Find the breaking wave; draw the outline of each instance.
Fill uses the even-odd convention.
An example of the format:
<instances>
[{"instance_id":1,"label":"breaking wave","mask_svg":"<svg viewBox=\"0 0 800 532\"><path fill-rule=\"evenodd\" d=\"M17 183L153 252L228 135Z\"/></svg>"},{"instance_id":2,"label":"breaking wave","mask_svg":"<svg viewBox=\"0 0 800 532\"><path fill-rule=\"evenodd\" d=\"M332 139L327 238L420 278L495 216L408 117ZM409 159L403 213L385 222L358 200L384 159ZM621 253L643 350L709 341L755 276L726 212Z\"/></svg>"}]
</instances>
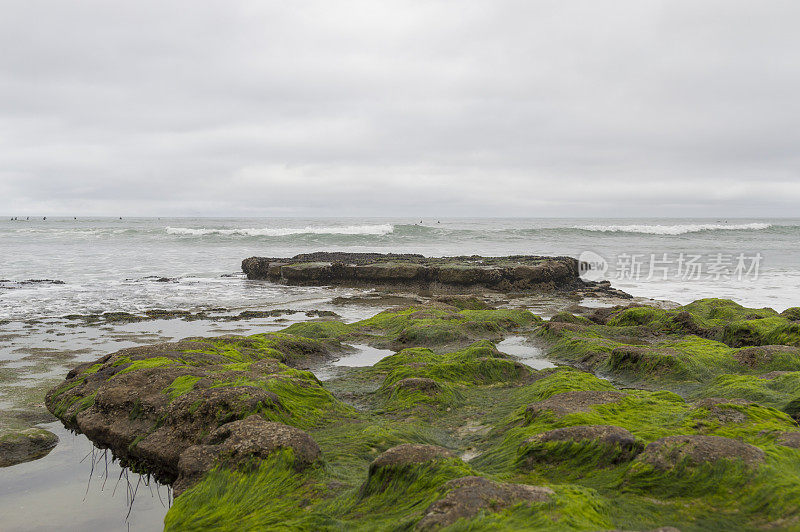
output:
<instances>
[{"instance_id":1,"label":"breaking wave","mask_svg":"<svg viewBox=\"0 0 800 532\"><path fill-rule=\"evenodd\" d=\"M682 234L721 230L725 231L736 230L762 230L770 228L773 224L765 223L758 223L736 224L714 223L716 224L691 224L669 225L652 225L640 224L618 225L596 225L574 226L573 229L577 229L596 232L611 232L634 233L662 235L680 235Z\"/></svg>"},{"instance_id":2,"label":"breaking wave","mask_svg":"<svg viewBox=\"0 0 800 532\"><path fill-rule=\"evenodd\" d=\"M264 236L277 237L308 234L323 235L329 234L334 235L375 235L380 236L389 234L394 231L394 226L390 224L379 224L375 225L362 225L319 227L287 228L236 228L232 229L204 228L166 227L166 233L176 235L190 235L194 236L213 235L256 236Z\"/></svg>"}]
</instances>

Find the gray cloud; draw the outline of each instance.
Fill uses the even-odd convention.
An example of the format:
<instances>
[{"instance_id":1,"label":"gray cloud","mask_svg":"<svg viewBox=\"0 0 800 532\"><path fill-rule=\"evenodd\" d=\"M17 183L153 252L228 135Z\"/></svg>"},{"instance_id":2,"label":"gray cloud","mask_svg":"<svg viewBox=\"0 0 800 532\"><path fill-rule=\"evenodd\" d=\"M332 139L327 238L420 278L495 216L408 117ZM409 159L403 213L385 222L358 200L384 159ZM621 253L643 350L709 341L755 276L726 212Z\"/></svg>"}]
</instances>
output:
<instances>
[{"instance_id":1,"label":"gray cloud","mask_svg":"<svg viewBox=\"0 0 800 532\"><path fill-rule=\"evenodd\" d=\"M800 63L799 4L789 1L632 1L340 2L141 2L6 0L0 22L0 205L7 214L243 215L575 215L754 216L794 215L800 195Z\"/></svg>"}]
</instances>

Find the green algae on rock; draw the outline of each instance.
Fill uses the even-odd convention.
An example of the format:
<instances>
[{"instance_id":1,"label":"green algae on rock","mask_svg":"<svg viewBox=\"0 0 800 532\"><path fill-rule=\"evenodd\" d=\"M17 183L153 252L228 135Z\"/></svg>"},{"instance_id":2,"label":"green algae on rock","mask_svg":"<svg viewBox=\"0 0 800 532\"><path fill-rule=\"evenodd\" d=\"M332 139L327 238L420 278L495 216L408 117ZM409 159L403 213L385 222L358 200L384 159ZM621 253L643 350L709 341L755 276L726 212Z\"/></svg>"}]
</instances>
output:
<instances>
[{"instance_id":1,"label":"green algae on rock","mask_svg":"<svg viewBox=\"0 0 800 532\"><path fill-rule=\"evenodd\" d=\"M586 317L561 314L546 322L524 310L464 310L443 302L392 309L360 322L319 321L297 324L275 334L199 339L123 351L77 368L48 397L48 407L63 420L147 470L160 467L179 493L164 522L168 530L247 529L332 530L649 530L672 526L684 530L792 530L800 526L800 430L791 415L799 407L794 346L730 345L724 341L729 321L773 319L776 312L747 309L720 300L706 300L671 311L639 307ZM533 335L545 344L550 357L609 377L564 366L537 371L500 352L494 342L510 335ZM346 368L331 381L320 382L308 369L347 352L347 341L394 349L374 366Z\"/></svg>"},{"instance_id":2,"label":"green algae on rock","mask_svg":"<svg viewBox=\"0 0 800 532\"><path fill-rule=\"evenodd\" d=\"M58 437L50 431L39 428L29 428L22 430L11 431L0 433L0 467L6 467L40 458L48 454L58 443Z\"/></svg>"},{"instance_id":3,"label":"green algae on rock","mask_svg":"<svg viewBox=\"0 0 800 532\"><path fill-rule=\"evenodd\" d=\"M49 409L71 427L78 429L95 442L109 447L120 457L146 468L170 481L178 475L178 459L187 448L201 443L206 435L231 422L256 414L270 421L306 427L319 423L324 419L347 416L351 409L336 399L322 387L312 373L282 363L300 364L330 356L339 348L338 344L282 334L267 334L248 337L223 337L191 340L126 349L102 358L94 364L85 364L71 371L65 383L48 394L45 402Z\"/></svg>"}]
</instances>

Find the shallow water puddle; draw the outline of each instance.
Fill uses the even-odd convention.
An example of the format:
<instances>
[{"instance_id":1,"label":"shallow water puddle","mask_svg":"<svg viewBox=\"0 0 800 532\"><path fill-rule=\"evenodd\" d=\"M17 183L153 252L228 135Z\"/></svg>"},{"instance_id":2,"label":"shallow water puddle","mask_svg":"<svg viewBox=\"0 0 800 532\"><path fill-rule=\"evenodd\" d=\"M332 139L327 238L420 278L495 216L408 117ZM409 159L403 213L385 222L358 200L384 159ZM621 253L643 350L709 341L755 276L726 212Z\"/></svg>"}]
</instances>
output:
<instances>
[{"instance_id":1,"label":"shallow water puddle","mask_svg":"<svg viewBox=\"0 0 800 532\"><path fill-rule=\"evenodd\" d=\"M350 347L356 348L357 352L349 354L333 362L333 365L339 366L360 367L371 366L387 356L395 354L393 350L376 348L363 344L352 344Z\"/></svg>"},{"instance_id":2,"label":"shallow water puddle","mask_svg":"<svg viewBox=\"0 0 800 532\"><path fill-rule=\"evenodd\" d=\"M58 422L41 425L58 436L59 444L46 456L41 459L0 469L0 529L19 531L58 530L148 531L161 530L171 499L170 488L121 467L119 463L112 460L110 451L96 449L85 436L71 433Z\"/></svg>"},{"instance_id":3,"label":"shallow water puddle","mask_svg":"<svg viewBox=\"0 0 800 532\"><path fill-rule=\"evenodd\" d=\"M520 336L511 336L496 344L496 347L502 352L516 357L523 363L537 370L555 367L555 365L544 358L544 352L538 347L530 343L527 338Z\"/></svg>"},{"instance_id":4,"label":"shallow water puddle","mask_svg":"<svg viewBox=\"0 0 800 532\"><path fill-rule=\"evenodd\" d=\"M366 367L371 366L386 357L396 353L388 349L380 349L364 344L352 344L348 346L353 348L357 351L345 355L330 364L312 370L316 377L322 381L330 380L340 375L348 367Z\"/></svg>"}]
</instances>

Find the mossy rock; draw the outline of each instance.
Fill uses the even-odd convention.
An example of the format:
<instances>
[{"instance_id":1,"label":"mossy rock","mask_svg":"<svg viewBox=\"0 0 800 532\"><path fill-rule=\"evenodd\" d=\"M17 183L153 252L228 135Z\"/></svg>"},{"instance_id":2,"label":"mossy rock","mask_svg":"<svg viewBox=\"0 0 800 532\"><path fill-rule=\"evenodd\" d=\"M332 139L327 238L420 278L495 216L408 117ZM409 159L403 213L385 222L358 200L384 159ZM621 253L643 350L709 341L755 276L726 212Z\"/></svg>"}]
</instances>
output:
<instances>
[{"instance_id":1,"label":"mossy rock","mask_svg":"<svg viewBox=\"0 0 800 532\"><path fill-rule=\"evenodd\" d=\"M717 376L699 390L698 395L709 397L718 397L732 399L741 399L767 406L785 409L792 400L800 395L800 372L790 372L774 376L768 379L753 375L737 375L725 374Z\"/></svg>"},{"instance_id":2,"label":"mossy rock","mask_svg":"<svg viewBox=\"0 0 800 532\"><path fill-rule=\"evenodd\" d=\"M800 346L800 323L794 322L780 316L771 316L762 318L736 321L728 323L724 328L722 335L722 341L733 347L765 345L783 345Z\"/></svg>"},{"instance_id":3,"label":"mossy rock","mask_svg":"<svg viewBox=\"0 0 800 532\"><path fill-rule=\"evenodd\" d=\"M580 412L586 412L594 406L598 405L618 402L628 395L620 391L578 390L555 394L542 401L529 405L525 411L525 419L529 423L538 416L544 413L551 413L556 416L563 416Z\"/></svg>"},{"instance_id":4,"label":"mossy rock","mask_svg":"<svg viewBox=\"0 0 800 532\"><path fill-rule=\"evenodd\" d=\"M59 440L57 436L51 432L40 428L28 428L28 429L13 431L5 433L0 433L0 467L6 467L38 459L47 455L57 444Z\"/></svg>"},{"instance_id":5,"label":"mossy rock","mask_svg":"<svg viewBox=\"0 0 800 532\"><path fill-rule=\"evenodd\" d=\"M177 496L197 482L214 467L252 467L279 449L289 449L293 457L295 469L301 471L321 460L321 451L316 442L305 431L280 423L268 422L256 414L246 418L222 425L205 437L201 444L190 447L181 453L178 464L178 477L173 486L174 495Z\"/></svg>"},{"instance_id":6,"label":"mossy rock","mask_svg":"<svg viewBox=\"0 0 800 532\"><path fill-rule=\"evenodd\" d=\"M718 436L698 435L681 435L661 438L649 444L638 458L641 463L647 464L660 471L669 471L685 465L692 466L697 466L722 460L733 462L740 462L749 467L757 467L764 462L765 456L764 451L755 446L733 439Z\"/></svg>"},{"instance_id":7,"label":"mossy rock","mask_svg":"<svg viewBox=\"0 0 800 532\"><path fill-rule=\"evenodd\" d=\"M765 454L762 449L739 440L717 436L703 435L682 435L661 438L649 444L631 465L625 474L624 485L630 489L640 490L665 497L686 496L702 497L722 493L732 494L734 490L742 490L746 486L755 482L759 469L764 465Z\"/></svg>"},{"instance_id":8,"label":"mossy rock","mask_svg":"<svg viewBox=\"0 0 800 532\"><path fill-rule=\"evenodd\" d=\"M605 324L564 315L545 323L529 313L500 310L462 310L448 303L400 307L354 324L314 321L274 334L192 340L172 353L149 347L135 354L107 357L75 369L49 402L78 424L94 418L94 426L117 431L128 445L118 456L139 459L162 452L154 442L172 450L177 465L188 448L198 455L197 482L176 499L165 521L168 530L242 529L333 530L409 530L426 527L456 530L649 530L665 524L688 529L791 529L800 510L800 468L794 443L797 424L784 412L800 394L800 372L781 372L793 348L778 347L769 358L718 341L727 322L770 320L777 313L709 300L674 310L640 310L617 325L609 325L624 309L612 309ZM403 349L368 368L347 368L323 384L301 365L342 353L341 340ZM550 355L608 378L566 366L538 371L523 369L492 342L512 332L538 335L551 346ZM396 344L403 331L429 326L457 331L460 339L446 343ZM325 459L298 459L298 449L263 439L285 430L303 434L302 442L315 442ZM618 371L610 363L613 351L643 354L640 362ZM245 436L226 429L252 419L260 426L278 428ZM653 356L669 349L675 364L648 366ZM705 451L700 438L719 438L737 449L715 444ZM525 493L547 489L546 497L530 499ZM151 473L148 462L131 462ZM702 334L687 334L696 324ZM175 465L171 480L182 474Z\"/></svg>"},{"instance_id":9,"label":"mossy rock","mask_svg":"<svg viewBox=\"0 0 800 532\"><path fill-rule=\"evenodd\" d=\"M46 400L47 408L71 427L78 429L95 442L111 448L116 455L148 469L164 480L175 479L179 455L187 448L200 443L203 437L223 425L256 414L268 421L306 428L352 416L354 411L324 389L312 373L287 366L279 360L299 362L331 354L330 344L287 334L270 334L245 337L223 337L193 340L123 350L72 370L65 383L48 394Z\"/></svg>"},{"instance_id":10,"label":"mossy rock","mask_svg":"<svg viewBox=\"0 0 800 532\"><path fill-rule=\"evenodd\" d=\"M429 506L423 513L423 516L414 529L422 531L434 531L449 527L462 520L467 521L480 515L502 512L514 506L548 502L554 493L551 488L521 484L498 483L483 477L469 476L449 481L443 486L447 491L446 495Z\"/></svg>"},{"instance_id":11,"label":"mossy rock","mask_svg":"<svg viewBox=\"0 0 800 532\"><path fill-rule=\"evenodd\" d=\"M710 417L716 421L723 424L732 423L742 423L747 422L750 418L746 409L752 402L742 399L731 399L711 397L703 399L694 403L694 407L704 409L708 411Z\"/></svg>"},{"instance_id":12,"label":"mossy rock","mask_svg":"<svg viewBox=\"0 0 800 532\"><path fill-rule=\"evenodd\" d=\"M521 467L531 469L542 463L568 464L597 467L620 464L631 460L643 450L645 444L628 431L620 427L607 425L578 425L546 431L524 441L519 450L519 462Z\"/></svg>"},{"instance_id":13,"label":"mossy rock","mask_svg":"<svg viewBox=\"0 0 800 532\"><path fill-rule=\"evenodd\" d=\"M458 472L469 474L471 470L449 450L440 446L420 444L402 444L386 451L380 455L370 464L367 479L358 491L361 499L391 490L398 491L397 495L419 483L429 484L442 476L462 476Z\"/></svg>"},{"instance_id":14,"label":"mossy rock","mask_svg":"<svg viewBox=\"0 0 800 532\"><path fill-rule=\"evenodd\" d=\"M800 321L800 307L791 307L782 312L780 315L791 321Z\"/></svg>"},{"instance_id":15,"label":"mossy rock","mask_svg":"<svg viewBox=\"0 0 800 532\"><path fill-rule=\"evenodd\" d=\"M540 318L525 310L461 310L441 303L437 305L413 306L388 310L368 319L351 324L356 334L368 335L374 343L377 334L382 336L384 341L397 347L414 346L465 345L479 338L500 338L509 332L520 330L537 323L542 322Z\"/></svg>"},{"instance_id":16,"label":"mossy rock","mask_svg":"<svg viewBox=\"0 0 800 532\"><path fill-rule=\"evenodd\" d=\"M761 346L749 347L740 349L733 354L734 358L742 365L748 368L756 370L791 371L800 371L800 348L790 346L778 345L765 345Z\"/></svg>"},{"instance_id":17,"label":"mossy rock","mask_svg":"<svg viewBox=\"0 0 800 532\"><path fill-rule=\"evenodd\" d=\"M778 435L775 442L779 445L796 449L800 449L800 432L785 432Z\"/></svg>"},{"instance_id":18,"label":"mossy rock","mask_svg":"<svg viewBox=\"0 0 800 532\"><path fill-rule=\"evenodd\" d=\"M458 387L446 382L438 382L433 379L422 377L409 377L400 380L389 386L385 393L389 396L381 403L384 412L397 412L404 411L408 413L413 413L421 408L426 407L441 409L456 406L464 399Z\"/></svg>"}]
</instances>

